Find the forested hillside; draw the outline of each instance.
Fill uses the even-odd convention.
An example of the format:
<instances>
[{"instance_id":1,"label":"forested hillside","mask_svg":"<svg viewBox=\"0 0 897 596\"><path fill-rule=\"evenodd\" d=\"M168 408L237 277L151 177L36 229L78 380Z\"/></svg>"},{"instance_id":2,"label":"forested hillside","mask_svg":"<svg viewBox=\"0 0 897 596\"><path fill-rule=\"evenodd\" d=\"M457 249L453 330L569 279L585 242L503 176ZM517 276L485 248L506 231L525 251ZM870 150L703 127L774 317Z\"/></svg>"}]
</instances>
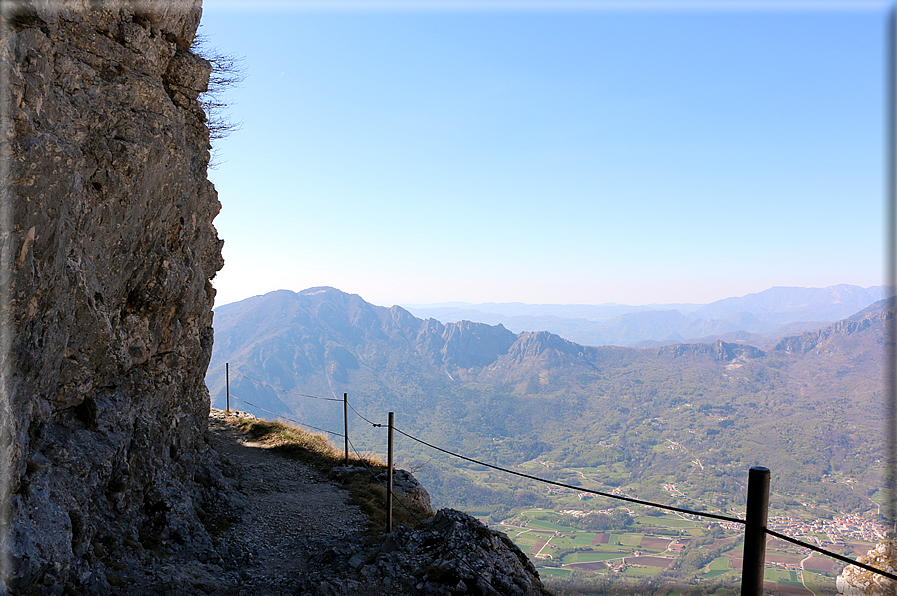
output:
<instances>
[{"instance_id":1,"label":"forested hillside","mask_svg":"<svg viewBox=\"0 0 897 596\"><path fill-rule=\"evenodd\" d=\"M471 457L512 467L532 459L545 462L542 477L578 479L564 468L595 468L589 479L604 488L618 487L640 497L700 508L724 508L742 506L746 473L751 465L762 464L773 470L773 507L792 510L820 505L831 511L876 511L871 497L881 485L880 376L883 365L883 319L893 316L880 302L852 319L815 331L783 339L768 351L736 343L682 344L646 349L580 346L547 332L514 334L503 327L467 322L445 324L416 318L400 307L384 308L331 288L315 288L299 293L279 291L220 308L215 313L216 342L208 382L216 406L224 406L224 363L231 365L230 389L234 397L315 426L342 431L342 405L297 395L339 398L346 392L353 407L373 422L385 422L387 411L396 411L396 425L407 433ZM444 458L405 438L398 446L405 462L428 463L419 473L439 504L486 510L538 501L542 487L515 487L499 478L471 480L462 462ZM350 437L359 449L385 451L385 433L350 413ZM689 489L675 496L662 487L672 481ZM254 411L236 400L232 405Z\"/></svg>"}]
</instances>

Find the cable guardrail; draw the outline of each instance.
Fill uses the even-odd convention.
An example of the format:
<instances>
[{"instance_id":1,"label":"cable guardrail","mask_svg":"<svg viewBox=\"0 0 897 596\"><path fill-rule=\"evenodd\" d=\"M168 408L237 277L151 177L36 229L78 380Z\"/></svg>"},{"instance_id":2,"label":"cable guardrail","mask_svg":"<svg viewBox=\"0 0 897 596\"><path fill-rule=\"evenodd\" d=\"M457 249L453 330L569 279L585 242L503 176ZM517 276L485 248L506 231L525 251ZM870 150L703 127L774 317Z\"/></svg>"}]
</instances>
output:
<instances>
[{"instance_id":1,"label":"cable guardrail","mask_svg":"<svg viewBox=\"0 0 897 596\"><path fill-rule=\"evenodd\" d=\"M436 450L463 460L517 476L544 483L619 500L645 505L678 512L706 517L734 523L744 524L745 520L705 512L701 512L659 504L643 500L570 485L537 477L484 462L458 454L436 446L395 428L394 430L410 439Z\"/></svg>"},{"instance_id":2,"label":"cable guardrail","mask_svg":"<svg viewBox=\"0 0 897 596\"><path fill-rule=\"evenodd\" d=\"M828 551L817 546L806 543L775 531L768 528L763 528L764 533L799 546L801 546L847 563L889 578L897 582L897 575L888 572L868 565L838 554Z\"/></svg>"},{"instance_id":3,"label":"cable guardrail","mask_svg":"<svg viewBox=\"0 0 897 596\"><path fill-rule=\"evenodd\" d=\"M793 544L891 579L897 582L897 575L791 537L766 527L764 517L761 524L757 524L757 520L743 519L707 512L686 509L635 498L562 483L502 467L459 454L432 444L394 427L390 421L389 428L410 439L427 447L465 461L529 480L613 499L665 510L747 526L746 534L752 530L763 535L769 535ZM348 449L349 445L374 479L380 482L348 437L348 419L345 420L346 433L342 434L313 426L273 412L234 396L236 400L273 415L302 426L344 438L346 442L346 462L348 462ZM346 393L342 400L334 398L326 398L284 390L256 380L238 372L240 376L260 385L289 394L328 401L340 401L359 418L374 427L384 427L388 425L375 423L363 415L349 402ZM478 575L493 589L497 589L486 578L470 567ZM762 566L765 550L764 544L760 557ZM408 507L399 500L400 504L407 509L417 519ZM762 568L759 583L762 585ZM234 395L227 390L230 397ZM392 448L390 439L390 454Z\"/></svg>"},{"instance_id":4,"label":"cable guardrail","mask_svg":"<svg viewBox=\"0 0 897 596\"><path fill-rule=\"evenodd\" d=\"M455 453L417 438L397 428L393 428L396 432L414 441L441 452L475 464L531 480L578 491L652 507L715 519L744 525L748 521L741 519L707 512L680 508L626 496L613 494L545 479L504 468ZM871 566L786 535L762 526L761 531L766 534L819 553L897 581L897 575Z\"/></svg>"},{"instance_id":5,"label":"cable guardrail","mask_svg":"<svg viewBox=\"0 0 897 596\"><path fill-rule=\"evenodd\" d=\"M382 424L375 423L365 417L361 414L347 401L348 407L360 418L374 427L383 427Z\"/></svg>"},{"instance_id":6,"label":"cable guardrail","mask_svg":"<svg viewBox=\"0 0 897 596\"><path fill-rule=\"evenodd\" d=\"M566 484L537 477L484 462L458 454L431 444L407 433L397 428L392 429L410 439L433 449L454 457L479 465L527 479L587 493L671 511L745 525L747 520L710 513L685 509L638 499ZM780 533L764 526L758 529L764 533L811 550L897 581L897 575L874 567Z\"/></svg>"},{"instance_id":7,"label":"cable guardrail","mask_svg":"<svg viewBox=\"0 0 897 596\"><path fill-rule=\"evenodd\" d=\"M357 460L360 461L374 479L380 482L377 477L377 476L370 467L367 463L362 455L358 451L350 439L348 442L356 456Z\"/></svg>"},{"instance_id":8,"label":"cable guardrail","mask_svg":"<svg viewBox=\"0 0 897 596\"><path fill-rule=\"evenodd\" d=\"M397 428L392 429L406 437L431 448L449 455L472 463L531 480L618 500L635 503L652 507L745 525L747 520L710 513L685 509L638 499L566 484L537 477L484 462L455 453L431 444L407 433ZM897 575L888 572L857 561L777 532L764 526L760 530L764 533L797 545L884 576L897 582Z\"/></svg>"}]
</instances>

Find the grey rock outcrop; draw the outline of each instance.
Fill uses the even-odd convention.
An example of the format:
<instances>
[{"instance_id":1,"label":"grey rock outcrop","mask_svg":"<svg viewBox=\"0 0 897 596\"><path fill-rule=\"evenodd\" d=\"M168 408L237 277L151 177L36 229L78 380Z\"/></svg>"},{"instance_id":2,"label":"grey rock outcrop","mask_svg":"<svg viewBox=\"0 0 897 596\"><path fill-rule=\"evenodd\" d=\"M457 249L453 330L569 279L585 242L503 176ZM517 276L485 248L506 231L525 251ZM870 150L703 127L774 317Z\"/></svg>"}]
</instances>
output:
<instances>
[{"instance_id":1,"label":"grey rock outcrop","mask_svg":"<svg viewBox=\"0 0 897 596\"><path fill-rule=\"evenodd\" d=\"M419 481L408 470L394 469L393 476L393 493L403 498L408 505L412 505L418 508L420 512L430 516L434 514L432 507L429 493ZM372 472L364 466L350 466L335 466L328 474L329 478L343 483L359 474L363 476ZM375 476L381 486L386 487L389 480L385 470Z\"/></svg>"},{"instance_id":2,"label":"grey rock outcrop","mask_svg":"<svg viewBox=\"0 0 897 596\"><path fill-rule=\"evenodd\" d=\"M400 469L395 469L393 475L393 492L405 498L406 500L432 515L433 511L429 494L427 491L410 472ZM376 477L384 484L387 482L387 477L385 472Z\"/></svg>"},{"instance_id":3,"label":"grey rock outcrop","mask_svg":"<svg viewBox=\"0 0 897 596\"><path fill-rule=\"evenodd\" d=\"M737 360L745 360L763 358L766 353L752 346L729 343L718 340L709 344L677 344L670 346L665 346L658 349L658 354L664 356L681 357L685 356L698 357L708 356L719 362L729 362Z\"/></svg>"},{"instance_id":4,"label":"grey rock outcrop","mask_svg":"<svg viewBox=\"0 0 897 596\"><path fill-rule=\"evenodd\" d=\"M452 509L441 509L434 517L422 522L414 530L401 526L391 533L377 546L348 552L337 548L331 549L330 570L307 575L304 588L300 593L317 595L356 594L360 595L401 594L428 596L460 594L495 594L537 596L549 594L543 587L537 571L523 552L503 533L493 531L471 516ZM352 570L347 574L339 571Z\"/></svg>"},{"instance_id":5,"label":"grey rock outcrop","mask_svg":"<svg viewBox=\"0 0 897 596\"><path fill-rule=\"evenodd\" d=\"M836 585L839 593L848 596L886 596L894 594L895 590L894 582L885 576L869 571L855 565L848 565L836 579ZM859 562L882 570L894 575L897 562L897 540L883 540L865 554L857 558Z\"/></svg>"},{"instance_id":6,"label":"grey rock outcrop","mask_svg":"<svg viewBox=\"0 0 897 596\"><path fill-rule=\"evenodd\" d=\"M0 33L4 126L0 283L2 459L4 581L13 592L28 593L68 584L101 591L107 585L106 564L114 554L133 547L161 551L186 543L200 549L210 541L197 516L219 479L205 440L209 401L203 378L212 349L212 278L222 265L221 243L211 222L220 208L215 190L206 177L210 139L198 97L206 88L211 64L190 51L201 13L201 0L99 0L21 0Z\"/></svg>"}]
</instances>

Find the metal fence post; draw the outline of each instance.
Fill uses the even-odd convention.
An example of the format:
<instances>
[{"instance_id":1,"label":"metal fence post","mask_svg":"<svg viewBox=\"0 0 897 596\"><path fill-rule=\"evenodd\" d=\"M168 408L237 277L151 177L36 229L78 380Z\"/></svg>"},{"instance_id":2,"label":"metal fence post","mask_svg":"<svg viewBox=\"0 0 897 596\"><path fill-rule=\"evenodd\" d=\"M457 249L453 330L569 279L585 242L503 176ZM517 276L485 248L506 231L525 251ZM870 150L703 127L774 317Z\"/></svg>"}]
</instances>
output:
<instances>
[{"instance_id":1,"label":"metal fence post","mask_svg":"<svg viewBox=\"0 0 897 596\"><path fill-rule=\"evenodd\" d=\"M393 440L394 412L388 412L388 452L387 475L387 497L386 516L387 514L386 529L387 533L391 532L392 526L392 511L393 489Z\"/></svg>"},{"instance_id":2,"label":"metal fence post","mask_svg":"<svg viewBox=\"0 0 897 596\"><path fill-rule=\"evenodd\" d=\"M746 511L744 553L742 572L742 581L741 592L742 596L758 596L762 594L765 563L766 537L765 529L767 524L768 512L770 477L770 470L760 466L756 466L749 469Z\"/></svg>"},{"instance_id":3,"label":"metal fence post","mask_svg":"<svg viewBox=\"0 0 897 596\"><path fill-rule=\"evenodd\" d=\"M348 427L348 414L347 393L344 393L344 427L345 449L345 460L344 465L347 466L349 465L349 450Z\"/></svg>"},{"instance_id":4,"label":"metal fence post","mask_svg":"<svg viewBox=\"0 0 897 596\"><path fill-rule=\"evenodd\" d=\"M226 414L230 415L229 400L229 363L226 363Z\"/></svg>"}]
</instances>

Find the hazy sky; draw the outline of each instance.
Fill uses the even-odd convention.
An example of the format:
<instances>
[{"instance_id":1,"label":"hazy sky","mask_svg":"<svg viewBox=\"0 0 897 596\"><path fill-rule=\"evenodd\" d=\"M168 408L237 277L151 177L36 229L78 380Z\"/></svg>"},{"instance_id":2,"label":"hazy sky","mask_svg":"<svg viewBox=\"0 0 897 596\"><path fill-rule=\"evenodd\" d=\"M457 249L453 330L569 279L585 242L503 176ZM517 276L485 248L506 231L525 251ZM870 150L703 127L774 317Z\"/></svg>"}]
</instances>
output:
<instances>
[{"instance_id":1,"label":"hazy sky","mask_svg":"<svg viewBox=\"0 0 897 596\"><path fill-rule=\"evenodd\" d=\"M205 0L201 32L223 53L245 58L246 81L227 95L230 116L244 127L217 144L220 167L209 172L223 206L215 223L224 242L225 267L216 279L217 306L273 290L329 285L382 305L440 302L618 303L707 302L777 286L879 285L882 281L884 157L884 3L806 2L603 3L439 2L270 3Z\"/></svg>"}]
</instances>

